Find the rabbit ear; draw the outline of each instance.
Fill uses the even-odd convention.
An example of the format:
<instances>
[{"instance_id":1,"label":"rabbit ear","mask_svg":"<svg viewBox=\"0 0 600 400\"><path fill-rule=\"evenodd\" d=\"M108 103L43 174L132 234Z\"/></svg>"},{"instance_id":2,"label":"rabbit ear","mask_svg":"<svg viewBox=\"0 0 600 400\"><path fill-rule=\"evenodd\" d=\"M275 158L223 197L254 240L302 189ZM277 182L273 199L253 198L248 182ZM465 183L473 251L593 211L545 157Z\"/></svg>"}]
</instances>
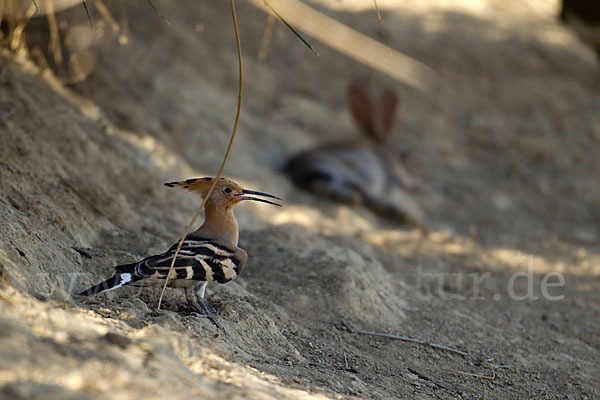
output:
<instances>
[{"instance_id":1,"label":"rabbit ear","mask_svg":"<svg viewBox=\"0 0 600 400\"><path fill-rule=\"evenodd\" d=\"M373 110L372 102L366 89L366 80L359 78L354 78L349 85L348 97L349 95L349 105L353 118L357 124L367 136L374 137L375 133Z\"/></svg>"},{"instance_id":2,"label":"rabbit ear","mask_svg":"<svg viewBox=\"0 0 600 400\"><path fill-rule=\"evenodd\" d=\"M395 117L398 100L397 96L393 91L388 89L383 92L377 102L375 111L377 115L374 122L374 131L376 137L382 142L387 141L391 135L392 130L391 130Z\"/></svg>"}]
</instances>

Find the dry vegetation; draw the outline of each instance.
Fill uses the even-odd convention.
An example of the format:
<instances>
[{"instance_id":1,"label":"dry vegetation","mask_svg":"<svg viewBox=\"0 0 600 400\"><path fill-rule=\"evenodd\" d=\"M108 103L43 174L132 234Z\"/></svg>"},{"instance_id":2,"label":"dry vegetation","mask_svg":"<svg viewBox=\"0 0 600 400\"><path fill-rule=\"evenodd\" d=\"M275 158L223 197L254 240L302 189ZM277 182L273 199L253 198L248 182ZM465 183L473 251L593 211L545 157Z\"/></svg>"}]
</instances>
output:
<instances>
[{"instance_id":1,"label":"dry vegetation","mask_svg":"<svg viewBox=\"0 0 600 400\"><path fill-rule=\"evenodd\" d=\"M376 72L314 40L321 57L317 57L277 22L264 61L257 59L267 15L246 1L237 5L245 57L246 89L239 136L224 174L249 187L285 198L283 210L247 205L238 210L242 245L251 256L243 276L228 285L209 287L208 294L230 334L222 335L208 320L191 316L180 291L167 291L163 311L154 311L160 289L125 289L87 300L71 295L111 273L112 266L164 250L180 236L201 199L163 186L164 181L215 174L231 133L237 90L237 62L227 2L191 1L157 2L170 24L166 26L143 1L105 2L111 17L94 14L100 39L90 34L86 14L78 7L56 14L63 59L59 65L48 45L48 20L31 20L24 31L28 45L0 51L0 394L6 398L40 399L125 398L283 399L320 398L599 398L600 312L600 184L600 97L590 89L595 70L594 54L555 21L556 5L542 0L379 1L391 46L434 70L440 77L417 88ZM430 233L397 227L363 209L338 205L295 189L279 171L287 156L322 140L356 134L346 108L345 87L355 75L367 75L378 87L391 86L401 96L398 135L412 150L406 168L425 185L419 193L394 193L395 200L409 202L422 212ZM318 0L311 6L379 41L380 28L370 2ZM511 300L507 287L514 272L526 271L531 262L535 300ZM420 345L361 335L363 329L421 338L468 352L469 357ZM565 277L565 286L551 288L549 295L565 297L558 301L545 300L540 288L545 275L554 271ZM527 281L516 279L516 295L527 293ZM472 276L490 275L477 286Z\"/></svg>"}]
</instances>

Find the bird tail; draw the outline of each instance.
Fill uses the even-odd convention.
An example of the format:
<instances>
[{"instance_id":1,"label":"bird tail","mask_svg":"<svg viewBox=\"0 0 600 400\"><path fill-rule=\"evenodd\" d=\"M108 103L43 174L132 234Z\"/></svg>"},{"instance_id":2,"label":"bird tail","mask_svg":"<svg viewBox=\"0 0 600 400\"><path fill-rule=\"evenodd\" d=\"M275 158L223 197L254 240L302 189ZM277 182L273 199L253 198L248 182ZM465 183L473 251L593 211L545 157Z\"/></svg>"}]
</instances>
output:
<instances>
[{"instance_id":1,"label":"bird tail","mask_svg":"<svg viewBox=\"0 0 600 400\"><path fill-rule=\"evenodd\" d=\"M136 276L133 271L128 272L118 272L112 277L102 282L87 289L78 295L83 296L92 296L101 293L117 289L124 286L128 285L142 278Z\"/></svg>"}]
</instances>

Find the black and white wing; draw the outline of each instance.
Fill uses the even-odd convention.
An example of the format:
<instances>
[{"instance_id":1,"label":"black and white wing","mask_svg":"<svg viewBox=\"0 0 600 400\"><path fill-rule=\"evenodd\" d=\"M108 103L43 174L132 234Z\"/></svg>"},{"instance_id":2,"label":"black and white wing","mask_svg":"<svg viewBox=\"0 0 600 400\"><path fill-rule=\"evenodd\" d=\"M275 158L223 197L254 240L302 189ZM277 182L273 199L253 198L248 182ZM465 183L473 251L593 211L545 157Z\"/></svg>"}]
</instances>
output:
<instances>
[{"instance_id":1,"label":"black and white wing","mask_svg":"<svg viewBox=\"0 0 600 400\"><path fill-rule=\"evenodd\" d=\"M220 244L213 240L200 238L186 238L178 255L173 269L169 277L170 283L186 283L183 281L197 281L226 283L234 279L241 273L246 261L246 253L240 249L233 250ZM164 253L148 257L136 263L122 265L115 267L116 272L114 276L84 291L79 295L88 296L112 290L131 284L144 284L144 280L155 282L165 281L179 243L176 243Z\"/></svg>"}]
</instances>

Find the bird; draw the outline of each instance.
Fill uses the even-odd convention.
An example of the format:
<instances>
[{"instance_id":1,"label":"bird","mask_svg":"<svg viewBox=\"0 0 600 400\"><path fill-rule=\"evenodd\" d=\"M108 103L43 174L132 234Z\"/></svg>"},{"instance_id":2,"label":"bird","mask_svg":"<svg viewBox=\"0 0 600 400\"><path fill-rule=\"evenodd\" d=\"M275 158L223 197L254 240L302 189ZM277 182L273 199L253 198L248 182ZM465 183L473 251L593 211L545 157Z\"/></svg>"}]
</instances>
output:
<instances>
[{"instance_id":1,"label":"bird","mask_svg":"<svg viewBox=\"0 0 600 400\"><path fill-rule=\"evenodd\" d=\"M597 57L597 78L600 83L600 1L596 0L562 0L562 5L559 16L560 20L571 28L581 40L585 42L595 50Z\"/></svg>"},{"instance_id":2,"label":"bird","mask_svg":"<svg viewBox=\"0 0 600 400\"><path fill-rule=\"evenodd\" d=\"M271 194L245 189L227 178L219 178L212 192L205 203L205 220L200 228L186 236L169 277L167 286L184 289L187 302L196 312L206 315L221 329L226 331L217 320L214 313L204 298L207 284L214 281L223 284L235 279L243 270L248 258L247 252L238 246L239 232L238 224L233 212L236 205L244 201L255 201L280 206L280 204L259 197L282 200ZM137 262L116 266L114 275L106 280L91 287L79 294L83 296L91 296L128 286L163 286L178 246L179 241L162 254L149 256ZM166 187L176 187L199 192L205 199L215 178L205 177L165 183Z\"/></svg>"}]
</instances>

